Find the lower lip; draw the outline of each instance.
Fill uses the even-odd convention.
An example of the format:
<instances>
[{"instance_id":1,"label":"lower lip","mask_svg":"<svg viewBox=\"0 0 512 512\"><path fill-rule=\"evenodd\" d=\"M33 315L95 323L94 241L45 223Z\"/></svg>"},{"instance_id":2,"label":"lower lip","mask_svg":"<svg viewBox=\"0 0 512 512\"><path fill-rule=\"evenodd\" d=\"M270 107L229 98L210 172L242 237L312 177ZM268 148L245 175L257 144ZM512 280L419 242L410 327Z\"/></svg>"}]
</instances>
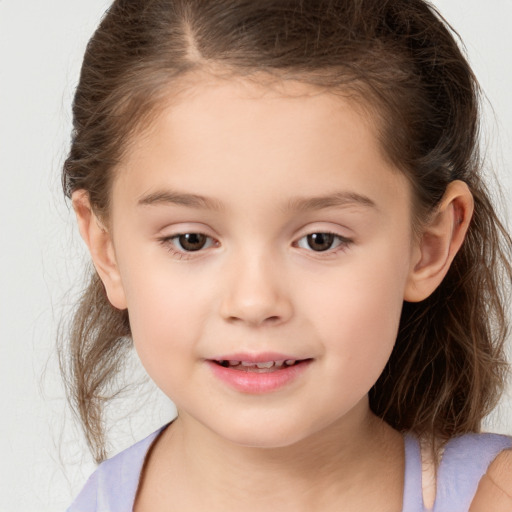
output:
<instances>
[{"instance_id":1,"label":"lower lip","mask_svg":"<svg viewBox=\"0 0 512 512\"><path fill-rule=\"evenodd\" d=\"M240 392L252 394L261 394L273 392L285 387L298 378L307 368L312 360L306 360L292 366L272 371L262 373L239 370L222 366L212 361L207 361L215 376L219 379L233 388Z\"/></svg>"}]
</instances>

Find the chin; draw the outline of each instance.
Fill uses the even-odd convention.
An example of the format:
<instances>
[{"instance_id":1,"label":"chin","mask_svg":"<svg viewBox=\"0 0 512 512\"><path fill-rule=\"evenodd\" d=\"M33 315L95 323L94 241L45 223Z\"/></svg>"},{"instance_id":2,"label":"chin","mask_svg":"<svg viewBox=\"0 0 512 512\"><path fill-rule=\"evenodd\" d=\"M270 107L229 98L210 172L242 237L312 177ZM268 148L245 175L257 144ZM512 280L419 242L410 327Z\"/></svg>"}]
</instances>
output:
<instances>
[{"instance_id":1,"label":"chin","mask_svg":"<svg viewBox=\"0 0 512 512\"><path fill-rule=\"evenodd\" d=\"M243 419L239 418L234 422L231 417L225 424L212 426L212 430L218 435L227 441L240 446L265 449L284 448L301 442L308 438L318 430L306 422L295 419L292 422L290 418L283 419L275 418L261 417L252 421L248 419Z\"/></svg>"}]
</instances>

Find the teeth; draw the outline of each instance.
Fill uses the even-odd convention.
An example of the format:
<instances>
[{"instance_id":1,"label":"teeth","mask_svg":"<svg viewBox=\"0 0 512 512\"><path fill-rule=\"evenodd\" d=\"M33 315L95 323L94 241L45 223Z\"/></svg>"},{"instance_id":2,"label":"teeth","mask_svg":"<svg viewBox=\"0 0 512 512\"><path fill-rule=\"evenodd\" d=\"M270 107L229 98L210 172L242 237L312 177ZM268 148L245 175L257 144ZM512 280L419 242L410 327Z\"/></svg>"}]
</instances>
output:
<instances>
[{"instance_id":1,"label":"teeth","mask_svg":"<svg viewBox=\"0 0 512 512\"><path fill-rule=\"evenodd\" d=\"M274 364L274 361L262 362L255 363L251 362L241 361L241 365L245 367L256 367L262 369L267 369L271 368Z\"/></svg>"},{"instance_id":2,"label":"teeth","mask_svg":"<svg viewBox=\"0 0 512 512\"><path fill-rule=\"evenodd\" d=\"M233 367L240 366L250 368L269 369L273 367L280 368L284 366L290 366L294 365L298 361L291 359L287 360L270 361L262 362L253 362L233 360L222 360L218 361L221 366L228 367Z\"/></svg>"},{"instance_id":3,"label":"teeth","mask_svg":"<svg viewBox=\"0 0 512 512\"><path fill-rule=\"evenodd\" d=\"M256 363L256 366L259 368L270 368L274 365L274 361L270 361L268 362Z\"/></svg>"}]
</instances>

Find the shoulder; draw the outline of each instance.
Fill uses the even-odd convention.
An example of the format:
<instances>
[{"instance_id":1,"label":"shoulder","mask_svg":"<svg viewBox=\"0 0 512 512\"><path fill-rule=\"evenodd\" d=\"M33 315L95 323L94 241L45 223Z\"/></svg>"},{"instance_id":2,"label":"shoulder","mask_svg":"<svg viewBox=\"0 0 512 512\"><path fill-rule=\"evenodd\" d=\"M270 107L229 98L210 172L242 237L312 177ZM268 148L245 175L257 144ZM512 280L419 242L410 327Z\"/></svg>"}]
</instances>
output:
<instances>
[{"instance_id":1,"label":"shoulder","mask_svg":"<svg viewBox=\"0 0 512 512\"><path fill-rule=\"evenodd\" d=\"M75 499L71 505L65 512L84 512L87 510L91 512L97 512L97 499L98 477L98 468L89 478L79 494Z\"/></svg>"},{"instance_id":2,"label":"shoulder","mask_svg":"<svg viewBox=\"0 0 512 512\"><path fill-rule=\"evenodd\" d=\"M477 492L471 505L470 512L482 512L490 510L494 512L508 512L512 511L512 449L510 448L500 452L489 467L487 471L480 481Z\"/></svg>"},{"instance_id":3,"label":"shoulder","mask_svg":"<svg viewBox=\"0 0 512 512\"><path fill-rule=\"evenodd\" d=\"M106 510L113 512L131 510L135 498L142 469L146 455L154 441L165 428L164 426L140 441L109 459L102 462L91 476L67 512L101 512Z\"/></svg>"},{"instance_id":4,"label":"shoulder","mask_svg":"<svg viewBox=\"0 0 512 512\"><path fill-rule=\"evenodd\" d=\"M479 478L487 471L490 465L502 451L512 449L512 438L504 435L485 433L479 434L471 433L451 439L444 447L441 460L441 465L439 469L447 472L451 472L463 470L467 473L472 471L476 476L480 472Z\"/></svg>"},{"instance_id":5,"label":"shoulder","mask_svg":"<svg viewBox=\"0 0 512 512\"><path fill-rule=\"evenodd\" d=\"M468 510L482 480L489 478L493 464L497 464L500 472L504 472L503 465L508 461L508 457L501 454L512 448L512 438L506 436L493 434L467 434L450 440L445 446L438 469L437 494L436 504L439 511L449 511L454 510L454 504L460 505L459 510ZM493 474L497 469L492 469Z\"/></svg>"},{"instance_id":6,"label":"shoulder","mask_svg":"<svg viewBox=\"0 0 512 512\"><path fill-rule=\"evenodd\" d=\"M507 494L512 495L512 448L505 450L498 455L489 468L486 475L493 480L496 486L507 492Z\"/></svg>"}]
</instances>

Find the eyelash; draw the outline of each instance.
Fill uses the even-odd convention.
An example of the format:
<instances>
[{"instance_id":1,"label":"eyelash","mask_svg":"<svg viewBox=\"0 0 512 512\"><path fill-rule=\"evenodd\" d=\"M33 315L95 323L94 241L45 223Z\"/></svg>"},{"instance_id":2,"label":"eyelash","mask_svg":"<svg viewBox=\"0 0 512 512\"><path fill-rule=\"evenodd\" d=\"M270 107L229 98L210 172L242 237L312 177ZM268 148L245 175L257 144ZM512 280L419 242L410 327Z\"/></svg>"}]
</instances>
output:
<instances>
[{"instance_id":1,"label":"eyelash","mask_svg":"<svg viewBox=\"0 0 512 512\"><path fill-rule=\"evenodd\" d=\"M202 247L195 251L188 251L184 249L180 250L175 248L175 241L181 237L187 235L196 235L205 236L207 240L214 243L210 243L210 246L214 246L219 244L213 238L203 233L197 232L187 232L183 233L179 233L168 237L163 237L157 240L174 256L180 259L189 259L193 257L194 253L201 253L205 247Z\"/></svg>"},{"instance_id":2,"label":"eyelash","mask_svg":"<svg viewBox=\"0 0 512 512\"><path fill-rule=\"evenodd\" d=\"M340 235L334 232L328 231L314 231L305 235L295 242L293 246L300 247L300 241L314 235L327 235L333 237L333 242L336 241L339 243L335 247L331 247L322 251L316 251L312 250L309 251L318 254L323 254L331 256L339 253L346 250L353 242L353 240Z\"/></svg>"},{"instance_id":3,"label":"eyelash","mask_svg":"<svg viewBox=\"0 0 512 512\"><path fill-rule=\"evenodd\" d=\"M179 259L189 259L194 257L194 253L201 253L206 247L202 247L195 251L188 251L184 249L176 249L175 242L177 240L181 237L187 235L198 235L205 236L210 243L207 248L214 246L218 246L218 242L209 236L199 232L188 232L184 233L179 233L171 236L159 238L158 241L175 257ZM336 239L339 243L333 248L329 248L322 251L318 251L310 250L309 252L328 255L331 256L344 251L353 243L353 240L345 237L333 232L327 231L314 231L303 236L293 243L293 246L300 248L300 241L314 235L328 235L333 237L333 243Z\"/></svg>"}]
</instances>

